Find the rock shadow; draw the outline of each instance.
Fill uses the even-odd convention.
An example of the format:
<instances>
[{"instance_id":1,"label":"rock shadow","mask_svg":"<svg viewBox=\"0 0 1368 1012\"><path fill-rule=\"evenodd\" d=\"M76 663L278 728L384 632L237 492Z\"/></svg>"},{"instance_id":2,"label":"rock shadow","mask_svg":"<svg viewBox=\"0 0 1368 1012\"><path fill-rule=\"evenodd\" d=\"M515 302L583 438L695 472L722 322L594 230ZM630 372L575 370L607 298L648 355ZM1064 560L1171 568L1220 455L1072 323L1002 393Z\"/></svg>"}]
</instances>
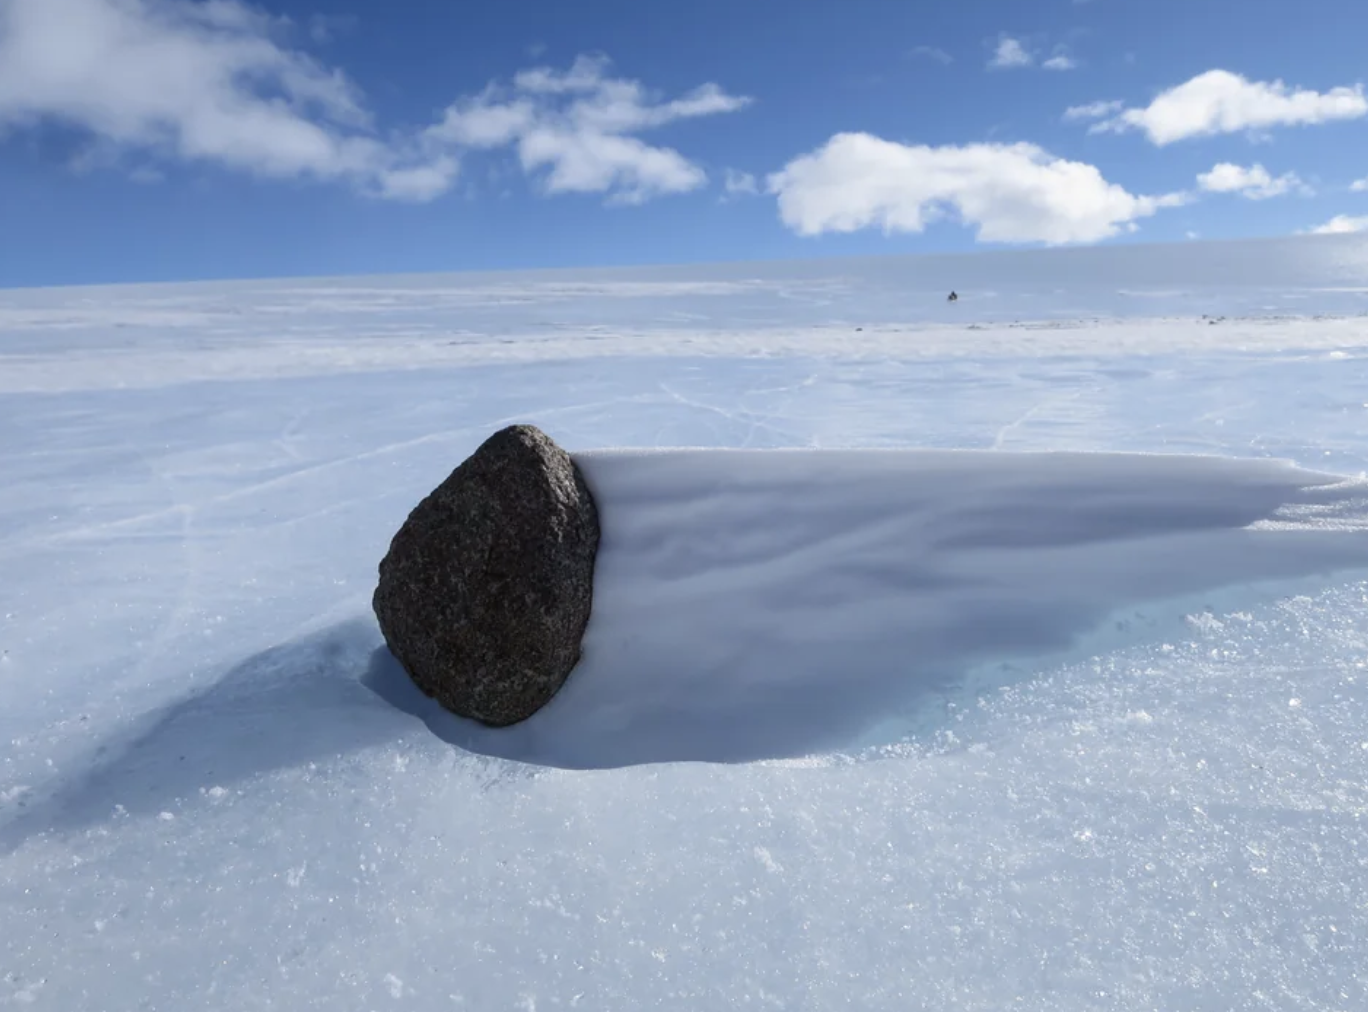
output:
<instances>
[{"instance_id":1,"label":"rock shadow","mask_svg":"<svg viewBox=\"0 0 1368 1012\"><path fill-rule=\"evenodd\" d=\"M355 620L261 652L239 663L203 691L183 698L96 744L92 763L45 794L32 798L17 816L0 826L0 851L10 851L35 834L81 830L120 814L149 817L203 797L203 792L232 786L270 772L344 755L403 736L412 726L362 687L361 681L378 635L372 622Z\"/></svg>"}]
</instances>

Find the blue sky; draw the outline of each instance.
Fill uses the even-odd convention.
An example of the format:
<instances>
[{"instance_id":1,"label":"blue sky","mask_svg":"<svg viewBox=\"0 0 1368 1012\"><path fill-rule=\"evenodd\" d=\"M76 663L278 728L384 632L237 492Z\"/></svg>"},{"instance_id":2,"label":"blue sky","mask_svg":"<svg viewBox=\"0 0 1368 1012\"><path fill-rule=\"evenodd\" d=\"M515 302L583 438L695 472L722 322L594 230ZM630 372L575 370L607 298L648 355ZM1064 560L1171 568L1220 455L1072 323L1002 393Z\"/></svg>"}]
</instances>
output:
<instances>
[{"instance_id":1,"label":"blue sky","mask_svg":"<svg viewBox=\"0 0 1368 1012\"><path fill-rule=\"evenodd\" d=\"M1358 0L998 0L937 5L887 0L504 0L482 3L429 0L0 0L0 286L680 262L942 251L1021 245L1226 238L1368 227L1367 5Z\"/></svg>"}]
</instances>

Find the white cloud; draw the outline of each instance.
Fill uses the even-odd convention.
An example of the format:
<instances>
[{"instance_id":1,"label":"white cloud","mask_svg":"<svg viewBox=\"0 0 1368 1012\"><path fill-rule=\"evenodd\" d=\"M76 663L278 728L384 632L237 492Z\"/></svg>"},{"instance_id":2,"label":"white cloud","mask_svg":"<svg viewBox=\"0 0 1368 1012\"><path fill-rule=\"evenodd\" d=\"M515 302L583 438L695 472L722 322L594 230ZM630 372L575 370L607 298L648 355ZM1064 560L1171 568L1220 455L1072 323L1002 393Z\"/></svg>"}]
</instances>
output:
<instances>
[{"instance_id":1,"label":"white cloud","mask_svg":"<svg viewBox=\"0 0 1368 1012\"><path fill-rule=\"evenodd\" d=\"M730 95L714 84L704 85L679 98L663 102L648 94L639 82L609 76L607 58L582 56L565 72L542 66L516 74L511 87L492 85L476 96L454 103L427 135L430 142L486 149L514 146L524 171L543 174L545 192L607 193L614 203L639 203L655 195L686 192L704 186L708 177L700 167L671 148L650 145L631 135L681 120L733 112L745 107L752 99Z\"/></svg>"},{"instance_id":2,"label":"white cloud","mask_svg":"<svg viewBox=\"0 0 1368 1012\"><path fill-rule=\"evenodd\" d=\"M440 123L429 129L428 134L436 140L474 149L490 149L506 146L533 127L538 117L538 106L530 98L521 98L505 101L496 98L495 89L491 87L476 96L459 99L447 108Z\"/></svg>"},{"instance_id":3,"label":"white cloud","mask_svg":"<svg viewBox=\"0 0 1368 1012\"><path fill-rule=\"evenodd\" d=\"M1368 114L1368 102L1361 84L1333 88L1329 91L1293 90L1281 81L1255 82L1225 70L1211 70L1158 95L1147 107L1127 109L1090 127L1092 132L1122 132L1140 129L1152 143L1160 146L1194 137L1262 130L1277 126L1306 125L1358 118Z\"/></svg>"},{"instance_id":4,"label":"white cloud","mask_svg":"<svg viewBox=\"0 0 1368 1012\"><path fill-rule=\"evenodd\" d=\"M1026 67L1033 65L1034 57L1025 47L1020 40L1007 36L1002 36L988 64L989 69L1008 69Z\"/></svg>"},{"instance_id":5,"label":"white cloud","mask_svg":"<svg viewBox=\"0 0 1368 1012\"><path fill-rule=\"evenodd\" d=\"M357 91L344 75L277 41L283 23L234 0L192 4L174 0L3 0L0 4L0 133L52 119L90 132L98 148L141 151L168 158L206 162L267 177L347 180L368 194L422 200L449 187L457 174L455 160L375 136Z\"/></svg>"},{"instance_id":6,"label":"white cloud","mask_svg":"<svg viewBox=\"0 0 1368 1012\"><path fill-rule=\"evenodd\" d=\"M638 204L655 195L687 192L703 186L707 178L703 170L672 149L650 146L636 138L614 134L586 134L551 127L533 129L519 138L519 160L525 171L549 170L544 182L546 193L608 193L613 203Z\"/></svg>"},{"instance_id":7,"label":"white cloud","mask_svg":"<svg viewBox=\"0 0 1368 1012\"><path fill-rule=\"evenodd\" d=\"M953 63L953 57L946 51L938 47L926 45L918 45L911 50L911 55L926 58L945 65Z\"/></svg>"},{"instance_id":8,"label":"white cloud","mask_svg":"<svg viewBox=\"0 0 1368 1012\"><path fill-rule=\"evenodd\" d=\"M657 194L701 187L706 177L701 169L672 149L652 146L629 135L681 119L732 111L748 103L710 84L669 102L654 101L636 82L610 78L604 58L583 58L564 73L540 66L519 74L511 92L494 88L454 103L435 127L384 134L377 129L358 89L340 72L289 46L290 24L237 0L0 0L0 136L51 121L75 127L89 135L88 148L74 162L88 167L134 161L141 178L150 179L147 161L205 163L269 178L303 178L346 183L363 193L388 200L427 201L452 189L465 151L518 144L520 161L528 171L546 171L547 190L607 192L614 201L633 203ZM309 26L316 40L346 22L314 20Z\"/></svg>"},{"instance_id":9,"label":"white cloud","mask_svg":"<svg viewBox=\"0 0 1368 1012\"><path fill-rule=\"evenodd\" d=\"M734 197L746 195L757 195L759 191L757 180L753 174L729 168L725 170L724 185L724 191L726 195Z\"/></svg>"},{"instance_id":10,"label":"white cloud","mask_svg":"<svg viewBox=\"0 0 1368 1012\"><path fill-rule=\"evenodd\" d=\"M1344 234L1368 231L1368 216L1353 217L1345 215L1338 215L1327 222L1310 230L1314 234Z\"/></svg>"},{"instance_id":11,"label":"white cloud","mask_svg":"<svg viewBox=\"0 0 1368 1012\"><path fill-rule=\"evenodd\" d=\"M1275 178L1259 163L1247 168L1231 163L1218 163L1209 171L1198 175L1197 182L1200 189L1214 193L1236 193L1248 199L1259 200L1275 197L1294 191L1309 195L1311 190L1294 171Z\"/></svg>"},{"instance_id":12,"label":"white cloud","mask_svg":"<svg viewBox=\"0 0 1368 1012\"><path fill-rule=\"evenodd\" d=\"M1002 34L987 65L989 69L1012 69L1038 66L1044 69L1054 71L1063 71L1075 69L1079 64L1069 53L1067 47L1062 44L1056 45L1050 57L1038 63L1038 53L1030 48L1020 39Z\"/></svg>"},{"instance_id":13,"label":"white cloud","mask_svg":"<svg viewBox=\"0 0 1368 1012\"><path fill-rule=\"evenodd\" d=\"M799 234L813 235L878 227L887 232L921 232L929 222L952 215L975 228L981 241L1056 244L1097 241L1134 228L1136 220L1187 201L1186 195L1136 196L1107 181L1093 165L1056 158L1033 144L978 144L938 147L902 145L859 132L834 135L822 148L798 158L767 179L769 191L778 196L782 222Z\"/></svg>"},{"instance_id":14,"label":"white cloud","mask_svg":"<svg viewBox=\"0 0 1368 1012\"><path fill-rule=\"evenodd\" d=\"M1354 192L1368 192L1368 177L1354 181L1350 186L1350 190Z\"/></svg>"},{"instance_id":15,"label":"white cloud","mask_svg":"<svg viewBox=\"0 0 1368 1012\"><path fill-rule=\"evenodd\" d=\"M1123 108L1124 103L1116 100L1112 101L1097 101L1067 108L1063 117L1066 122L1070 122L1099 119L1110 116Z\"/></svg>"},{"instance_id":16,"label":"white cloud","mask_svg":"<svg viewBox=\"0 0 1368 1012\"><path fill-rule=\"evenodd\" d=\"M404 168L390 169L381 176L378 182L378 196L388 199L422 202L427 202L445 193L457 177L459 165L455 157L448 155L436 155L428 163Z\"/></svg>"}]
</instances>

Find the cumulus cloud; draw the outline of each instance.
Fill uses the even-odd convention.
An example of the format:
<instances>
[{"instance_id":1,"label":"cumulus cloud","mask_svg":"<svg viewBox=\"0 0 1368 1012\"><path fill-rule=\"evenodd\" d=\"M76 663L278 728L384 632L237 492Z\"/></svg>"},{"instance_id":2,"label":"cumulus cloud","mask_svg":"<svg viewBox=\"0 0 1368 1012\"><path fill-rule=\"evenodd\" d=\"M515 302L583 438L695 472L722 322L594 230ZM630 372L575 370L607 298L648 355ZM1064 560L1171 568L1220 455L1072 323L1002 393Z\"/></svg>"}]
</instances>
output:
<instances>
[{"instance_id":1,"label":"cumulus cloud","mask_svg":"<svg viewBox=\"0 0 1368 1012\"><path fill-rule=\"evenodd\" d=\"M176 0L5 0L0 5L0 132L52 120L86 130L102 145L189 161L207 162L268 177L345 180L376 196L426 200L450 187L457 171L454 158L377 136L357 90L344 75L283 44L285 24L235 0L187 3Z\"/></svg>"},{"instance_id":2,"label":"cumulus cloud","mask_svg":"<svg viewBox=\"0 0 1368 1012\"><path fill-rule=\"evenodd\" d=\"M428 201L452 189L465 152L516 144L525 169L545 173L548 192L604 192L623 203L696 188L707 179L702 169L674 150L648 144L632 135L681 119L732 111L749 102L708 84L672 101L656 101L635 82L609 77L605 59L580 59L566 72L540 66L521 72L510 90L490 87L478 95L456 101L435 126L399 132L378 131L359 90L343 73L292 47L293 25L238 0L0 0L0 136L47 122L61 123L87 133L90 145L77 164L108 164L130 154L143 178L150 178L146 161L203 163L271 178L301 178L346 183L372 197L410 201ZM317 41L335 25L314 21L307 30Z\"/></svg>"},{"instance_id":3,"label":"cumulus cloud","mask_svg":"<svg viewBox=\"0 0 1368 1012\"><path fill-rule=\"evenodd\" d=\"M1279 79L1271 82L1251 81L1235 73L1217 69L1206 72L1159 94L1147 107L1125 109L1091 126L1091 132L1124 132L1139 129L1153 143L1160 146L1195 137L1263 130L1279 126L1308 125L1360 118L1368 113L1368 102L1362 85L1336 87L1324 92L1291 88Z\"/></svg>"},{"instance_id":4,"label":"cumulus cloud","mask_svg":"<svg viewBox=\"0 0 1368 1012\"><path fill-rule=\"evenodd\" d=\"M1021 41L1015 38L1002 35L988 63L989 69L1007 69L1027 67L1034 63L1034 57Z\"/></svg>"},{"instance_id":5,"label":"cumulus cloud","mask_svg":"<svg viewBox=\"0 0 1368 1012\"><path fill-rule=\"evenodd\" d=\"M703 186L708 179L703 169L674 149L649 144L632 135L682 120L733 112L748 106L752 99L728 94L715 84L706 84L681 97L665 101L648 93L639 82L610 76L607 58L581 56L565 71L540 66L517 74L511 86L490 85L479 95L456 102L446 110L441 122L427 131L426 138L436 144L448 143L483 149L514 147L524 171L541 175L545 192L606 193L615 203L639 203L655 195L686 192Z\"/></svg>"},{"instance_id":6,"label":"cumulus cloud","mask_svg":"<svg viewBox=\"0 0 1368 1012\"><path fill-rule=\"evenodd\" d=\"M1321 225L1310 229L1311 234L1344 234L1368 231L1368 216L1353 217L1345 215L1338 215Z\"/></svg>"},{"instance_id":7,"label":"cumulus cloud","mask_svg":"<svg viewBox=\"0 0 1368 1012\"><path fill-rule=\"evenodd\" d=\"M782 221L802 236L875 227L891 232L919 232L934 220L951 216L976 228L980 241L1059 244L1097 241L1135 228L1135 221L1187 201L1186 195L1137 196L1104 179L1096 166L1057 158L1029 143L931 147L902 145L860 132L834 135L822 148L797 158L767 179L768 190L777 196Z\"/></svg>"},{"instance_id":8,"label":"cumulus cloud","mask_svg":"<svg viewBox=\"0 0 1368 1012\"><path fill-rule=\"evenodd\" d=\"M1309 195L1311 191L1295 172L1289 172L1275 178L1259 163L1247 168L1231 163L1218 163L1209 171L1198 175L1197 182L1200 189L1214 193L1234 193L1251 200L1262 200L1282 195L1294 191Z\"/></svg>"},{"instance_id":9,"label":"cumulus cloud","mask_svg":"<svg viewBox=\"0 0 1368 1012\"><path fill-rule=\"evenodd\" d=\"M1368 192L1368 177L1354 181L1350 186L1350 190L1354 192Z\"/></svg>"},{"instance_id":10,"label":"cumulus cloud","mask_svg":"<svg viewBox=\"0 0 1368 1012\"><path fill-rule=\"evenodd\" d=\"M1049 70L1061 71L1074 69L1078 66L1077 61L1065 53L1060 52L1041 63L1042 68Z\"/></svg>"}]
</instances>

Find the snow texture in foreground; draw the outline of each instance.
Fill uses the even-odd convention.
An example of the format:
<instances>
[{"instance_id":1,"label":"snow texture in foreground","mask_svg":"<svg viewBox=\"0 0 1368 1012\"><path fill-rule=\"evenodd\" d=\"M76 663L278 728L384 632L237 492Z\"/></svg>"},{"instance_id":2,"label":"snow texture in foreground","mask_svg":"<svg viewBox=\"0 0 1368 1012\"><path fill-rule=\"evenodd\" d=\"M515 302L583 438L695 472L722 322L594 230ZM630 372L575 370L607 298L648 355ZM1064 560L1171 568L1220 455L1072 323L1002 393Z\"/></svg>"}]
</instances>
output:
<instances>
[{"instance_id":1,"label":"snow texture in foreground","mask_svg":"<svg viewBox=\"0 0 1368 1012\"><path fill-rule=\"evenodd\" d=\"M1368 237L1176 249L1129 247L975 257L566 274L0 292L0 1007L46 1009L708 1009L1357 1010L1368 1007L1368 634L1368 585L1340 566L1361 564L1359 492L1324 475L1368 472ZM618 572L584 670L532 734L451 744L405 707L368 607L379 557L408 510L493 430L533 421L574 452L600 447L900 448L1203 453L1248 463L1121 458L920 457L934 483L890 475L864 513L838 484L772 503L792 474L747 472L708 488L732 457L583 456L621 520L603 563ZM881 621L869 651L821 682L819 651L872 617L827 608L821 595L854 585L926 626L942 593L965 615L1020 617L957 627L882 667L901 633ZM796 683L830 711L830 724L805 709L696 728L702 713L736 713L729 663L771 700ZM618 689L645 645L599 637L651 617L711 668L665 657ZM864 733L807 759L616 766L667 755L796 752L857 725ZM728 529L710 561L692 543L654 539L675 503L685 530ZM851 552L804 540L839 520ZM788 565L826 577L786 583L782 545L805 541ZM764 615L803 615L797 630L765 629ZM670 665L696 690L671 700ZM765 608L733 608L744 586ZM1132 586L1122 562L1154 582Z\"/></svg>"}]
</instances>

